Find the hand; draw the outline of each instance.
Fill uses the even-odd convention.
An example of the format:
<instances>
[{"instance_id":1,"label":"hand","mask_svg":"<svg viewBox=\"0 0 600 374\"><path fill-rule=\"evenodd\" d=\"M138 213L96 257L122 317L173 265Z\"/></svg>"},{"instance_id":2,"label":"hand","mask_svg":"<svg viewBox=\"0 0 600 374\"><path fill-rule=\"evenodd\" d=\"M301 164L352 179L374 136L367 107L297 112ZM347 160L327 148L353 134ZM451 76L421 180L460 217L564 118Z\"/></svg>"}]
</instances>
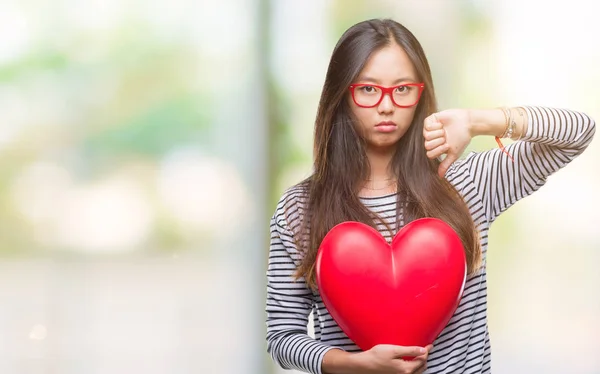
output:
<instances>
[{"instance_id":1,"label":"hand","mask_svg":"<svg viewBox=\"0 0 600 374\"><path fill-rule=\"evenodd\" d=\"M367 351L356 354L353 358L360 364L356 365L361 368L360 372L367 374L422 374L426 369L426 363L429 352L432 348L431 344L424 348L425 352L421 352L421 347L407 347L381 344L383 345L377 345ZM410 360L404 360L403 357L415 357Z\"/></svg>"},{"instance_id":2,"label":"hand","mask_svg":"<svg viewBox=\"0 0 600 374\"><path fill-rule=\"evenodd\" d=\"M427 158L434 159L446 153L446 157L441 163L438 170L438 174L443 177L449 168L462 154L470 142L473 136L471 129L470 111L462 109L451 109L435 113L429 116L425 119L423 133L425 140L425 147L427 151Z\"/></svg>"}]
</instances>

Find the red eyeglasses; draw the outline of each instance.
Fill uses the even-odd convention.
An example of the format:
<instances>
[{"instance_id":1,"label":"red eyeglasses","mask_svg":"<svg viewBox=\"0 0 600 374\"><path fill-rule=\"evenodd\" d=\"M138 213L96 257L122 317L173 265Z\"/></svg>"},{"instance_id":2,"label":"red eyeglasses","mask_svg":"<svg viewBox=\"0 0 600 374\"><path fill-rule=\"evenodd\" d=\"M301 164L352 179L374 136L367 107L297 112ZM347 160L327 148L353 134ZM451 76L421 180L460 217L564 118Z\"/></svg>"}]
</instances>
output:
<instances>
[{"instance_id":1,"label":"red eyeglasses","mask_svg":"<svg viewBox=\"0 0 600 374\"><path fill-rule=\"evenodd\" d=\"M400 85L389 87L371 84L354 84L349 86L349 87L353 100L357 106L365 108L371 108L380 104L385 94L389 94L394 105L403 108L411 107L417 104L420 98L424 88L424 83L405 83Z\"/></svg>"}]
</instances>

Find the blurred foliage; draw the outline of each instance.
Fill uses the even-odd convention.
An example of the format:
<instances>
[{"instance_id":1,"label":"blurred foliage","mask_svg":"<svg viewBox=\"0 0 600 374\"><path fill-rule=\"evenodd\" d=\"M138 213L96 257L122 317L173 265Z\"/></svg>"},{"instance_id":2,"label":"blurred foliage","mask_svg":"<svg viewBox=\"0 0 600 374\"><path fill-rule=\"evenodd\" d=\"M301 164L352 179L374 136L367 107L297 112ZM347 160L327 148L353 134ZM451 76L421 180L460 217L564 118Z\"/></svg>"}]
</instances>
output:
<instances>
[{"instance_id":1,"label":"blurred foliage","mask_svg":"<svg viewBox=\"0 0 600 374\"><path fill-rule=\"evenodd\" d=\"M38 251L44 247L36 238L36 228L16 208L13 193L13 185L19 175L31 164L38 161L52 162L63 167L82 183L97 180L131 163L140 166L157 162L166 154L179 146L209 147L209 130L215 104L209 86L190 78L190 73L197 72L202 59L192 44L160 36L153 26L130 19L131 23L120 25L104 34L88 31L66 35L60 44L51 35L39 35L40 39L24 54L0 64L0 83L4 84L4 95L12 95L14 101L29 100L30 113L28 127L16 129L14 138L0 149L0 226L0 251L4 254L25 254ZM164 248L177 248L189 242L167 215L159 214L147 251ZM144 175L139 180L152 185L152 176ZM52 111L48 117L43 110ZM6 114L14 108L5 108Z\"/></svg>"},{"instance_id":2,"label":"blurred foliage","mask_svg":"<svg viewBox=\"0 0 600 374\"><path fill-rule=\"evenodd\" d=\"M177 145L189 143L201 146L208 146L208 139L203 130L207 129L210 116L204 105L210 102L201 96L196 97L189 95L180 97L174 97L161 101L157 105L149 106L136 112L132 118L120 124L89 135L81 145L88 157L119 157L123 154L136 153L146 155L153 158L163 155Z\"/></svg>"},{"instance_id":3,"label":"blurred foliage","mask_svg":"<svg viewBox=\"0 0 600 374\"><path fill-rule=\"evenodd\" d=\"M6 83L13 82L23 78L25 76L37 71L59 71L68 68L70 64L68 56L61 51L53 50L32 50L25 56L15 61L12 61L4 64L0 64L0 83Z\"/></svg>"}]
</instances>

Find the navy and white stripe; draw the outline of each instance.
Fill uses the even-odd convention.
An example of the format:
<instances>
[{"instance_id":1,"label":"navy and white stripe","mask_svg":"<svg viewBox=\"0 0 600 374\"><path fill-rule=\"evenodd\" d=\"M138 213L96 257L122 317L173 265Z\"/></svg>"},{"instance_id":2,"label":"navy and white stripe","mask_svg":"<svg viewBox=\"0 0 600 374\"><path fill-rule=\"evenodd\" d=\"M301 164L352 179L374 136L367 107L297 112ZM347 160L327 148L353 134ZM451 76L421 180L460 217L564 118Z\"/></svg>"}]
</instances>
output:
<instances>
[{"instance_id":1,"label":"navy and white stripe","mask_svg":"<svg viewBox=\"0 0 600 374\"><path fill-rule=\"evenodd\" d=\"M482 246L482 265L479 271L467 279L463 296L454 315L435 342L427 363L427 373L491 373L491 353L487 319L486 256L489 226L499 215L517 201L529 195L544 185L548 177L582 153L591 141L595 131L595 122L585 114L571 110L537 107L525 107L529 119L527 133L522 139L506 147L514 162L499 149L478 153L473 152L453 164L446 174L446 178L452 183L465 199L479 232ZM271 238L267 276L267 349L275 361L282 367L320 374L323 357L327 351L336 347L351 352L361 351L341 330L327 311L319 294L308 289L304 279L294 280L294 272L303 257L294 244L307 193L299 186L287 190L280 199L270 225ZM393 226L395 222L396 195L360 199L365 205ZM315 338L310 337L307 332L308 317L312 310L314 318ZM380 224L380 232L390 241L390 234Z\"/></svg>"}]
</instances>

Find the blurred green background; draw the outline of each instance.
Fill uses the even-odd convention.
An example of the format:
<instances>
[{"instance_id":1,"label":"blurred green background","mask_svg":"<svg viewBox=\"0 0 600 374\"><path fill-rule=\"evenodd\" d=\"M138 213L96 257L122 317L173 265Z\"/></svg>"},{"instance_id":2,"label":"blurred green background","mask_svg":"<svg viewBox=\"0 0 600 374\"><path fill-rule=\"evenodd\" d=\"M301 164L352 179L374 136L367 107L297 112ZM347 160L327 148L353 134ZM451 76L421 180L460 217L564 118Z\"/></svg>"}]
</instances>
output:
<instances>
[{"instance_id":1,"label":"blurred green background","mask_svg":"<svg viewBox=\"0 0 600 374\"><path fill-rule=\"evenodd\" d=\"M564 107L585 112L600 121L600 25L596 19L598 4L587 0L563 2L468 0L291 1L243 0L207 1L178 0L146 2L130 0L3 0L0 9L0 344L0 373L74 373L282 373L266 355L264 301L269 219L283 190L311 173L313 123L329 56L342 32L356 22L375 17L391 17L407 26L420 40L429 58L441 109L456 107L494 107L504 105L535 105ZM596 140L581 157L549 179L547 185L503 214L491 229L488 264L489 310L494 373L600 373L600 271L600 232L597 224L600 150ZM475 139L468 150L484 150L496 146L493 139Z\"/></svg>"}]
</instances>

